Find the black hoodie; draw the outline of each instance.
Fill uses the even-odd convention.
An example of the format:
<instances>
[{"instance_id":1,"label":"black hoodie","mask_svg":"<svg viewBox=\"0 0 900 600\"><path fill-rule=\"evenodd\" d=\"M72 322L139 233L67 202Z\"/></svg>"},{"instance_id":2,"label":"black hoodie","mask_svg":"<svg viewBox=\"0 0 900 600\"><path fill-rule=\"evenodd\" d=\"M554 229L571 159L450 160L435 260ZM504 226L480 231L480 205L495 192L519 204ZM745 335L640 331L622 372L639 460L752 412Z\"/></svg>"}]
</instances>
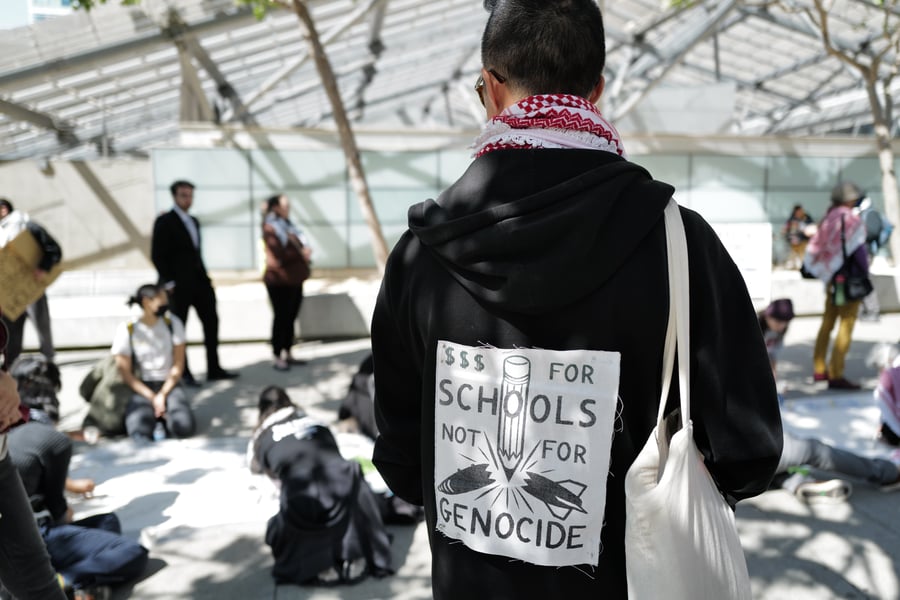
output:
<instances>
[{"instance_id":1,"label":"black hoodie","mask_svg":"<svg viewBox=\"0 0 900 600\"><path fill-rule=\"evenodd\" d=\"M391 253L372 321L378 428L374 462L393 491L406 500L424 504L432 549L435 599L483 598L625 598L623 477L654 427L661 388L662 354L668 307L663 211L674 188L653 180L643 168L601 150L497 150L475 160L465 174L439 197L409 208L409 228ZM486 495L503 475L486 467L502 442L503 423L496 431L449 428L441 421L445 404L457 403L463 418L496 408L490 385L452 388L445 376L448 360L460 368L461 348L466 345L466 361L506 349L542 349L550 357L564 356L550 351L590 350L617 353L620 359L604 513L591 518L603 520L599 559L569 567L537 566L525 557L475 551L467 540L480 532L532 543L550 533L536 528L544 507L536 501L535 480L559 489L540 528L555 520L564 525L572 511L591 512L580 503L585 485L533 465L524 482L508 472L504 489L521 498L521 516L512 530L497 516L470 510L481 485ZM765 491L781 454L782 432L775 386L756 316L740 273L709 225L693 211L682 208L690 262L692 405L695 439L719 488L732 503ZM536 395L523 394L531 412L522 430L529 442L540 436L535 428L554 398ZM572 423L572 435L597 421L594 400L581 400L581 421L560 416L561 392L556 410L557 423ZM450 478L434 470L449 447L473 465ZM576 447L575 438L559 437L551 448ZM444 534L458 529L463 543ZM676 385L666 406L676 407ZM570 533L569 544L578 546L579 536ZM448 503L446 498L467 498L459 504ZM457 447L446 445L458 431ZM507 494L506 506L520 505ZM489 440L476 449L475 438Z\"/></svg>"}]
</instances>

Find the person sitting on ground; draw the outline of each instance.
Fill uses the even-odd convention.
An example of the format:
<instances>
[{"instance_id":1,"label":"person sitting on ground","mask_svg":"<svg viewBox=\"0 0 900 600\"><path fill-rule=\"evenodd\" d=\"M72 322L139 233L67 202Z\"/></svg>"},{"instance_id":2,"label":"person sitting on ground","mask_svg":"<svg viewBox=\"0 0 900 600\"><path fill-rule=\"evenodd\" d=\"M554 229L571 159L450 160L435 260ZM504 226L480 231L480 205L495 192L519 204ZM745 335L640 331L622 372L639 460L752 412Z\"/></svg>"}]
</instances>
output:
<instances>
[{"instance_id":1,"label":"person sitting on ground","mask_svg":"<svg viewBox=\"0 0 900 600\"><path fill-rule=\"evenodd\" d=\"M880 369L879 381L873 394L880 411L881 424L878 434L879 441L893 447L900 447L900 349L895 345L884 344L880 352L884 355L874 366Z\"/></svg>"},{"instance_id":2,"label":"person sitting on ground","mask_svg":"<svg viewBox=\"0 0 900 600\"><path fill-rule=\"evenodd\" d=\"M833 447L815 438L802 438L793 434L785 427L783 431L783 448L772 486L786 489L805 501L838 500L846 499L852 493L852 483L838 478L823 480L812 477L810 467L818 471L837 474L879 485L884 489L892 489L900 483L900 469L896 463L886 459L864 457L842 449ZM782 298L772 301L760 315L760 325L762 329L774 375L779 353L783 347L785 334L794 315L791 299Z\"/></svg>"},{"instance_id":3,"label":"person sitting on ground","mask_svg":"<svg viewBox=\"0 0 900 600\"><path fill-rule=\"evenodd\" d=\"M792 301L786 297L772 301L763 311L757 314L774 375L776 375L776 363L779 355L784 346L784 339L790 322L794 317L794 313Z\"/></svg>"},{"instance_id":4,"label":"person sitting on ground","mask_svg":"<svg viewBox=\"0 0 900 600\"><path fill-rule=\"evenodd\" d=\"M248 445L248 457L252 473L267 473L280 487L280 511L268 521L265 541L271 548L275 562L272 573L277 583L318 584L356 582L368 574L379 577L393 573L389 535L383 524L375 498L365 481L359 463L344 459L328 426L307 415L291 401L284 388L269 386L260 393L258 424Z\"/></svg>"},{"instance_id":5,"label":"person sitting on ground","mask_svg":"<svg viewBox=\"0 0 900 600\"><path fill-rule=\"evenodd\" d=\"M108 597L109 591L102 588L134 580L143 573L148 561L148 550L137 543L122 536L119 518L113 513L98 514L74 522L72 508L66 500L65 491L93 489L93 481L67 479L72 450L72 441L55 427L60 412L56 391L60 388L59 370L42 355L26 355L19 358L11 369L11 374L17 381L21 402L29 409L29 421L9 431L9 454L22 479L53 566L75 598L87 600L99 597Z\"/></svg>"},{"instance_id":6,"label":"person sitting on ground","mask_svg":"<svg viewBox=\"0 0 900 600\"><path fill-rule=\"evenodd\" d=\"M378 432L374 414L374 366L373 357L370 351L360 364L356 373L352 378L347 394L339 407L337 429L343 431L362 434L373 441L377 438Z\"/></svg>"},{"instance_id":7,"label":"person sitting on ground","mask_svg":"<svg viewBox=\"0 0 900 600\"><path fill-rule=\"evenodd\" d=\"M134 392L125 412L125 430L130 437L140 440L149 440L172 435L179 438L189 437L195 433L195 419L183 387L180 382L184 367L186 339L183 323L178 317L168 312L167 295L162 285L144 284L128 301L128 305L139 305L142 311L141 317L119 324L111 350L124 381Z\"/></svg>"},{"instance_id":8,"label":"person sitting on ground","mask_svg":"<svg viewBox=\"0 0 900 600\"><path fill-rule=\"evenodd\" d=\"M345 457L360 460L363 465L367 480L376 496L384 522L388 524L416 524L424 517L424 509L420 506L412 504L394 494L376 471L372 472L366 469L371 463L373 449L378 433L374 412L374 361L370 351L360 364L356 373L352 378L348 391L338 410L338 420L334 427L342 453Z\"/></svg>"},{"instance_id":9,"label":"person sitting on ground","mask_svg":"<svg viewBox=\"0 0 900 600\"><path fill-rule=\"evenodd\" d=\"M29 517L32 513L30 503L20 477L8 453L8 433L11 428L22 424L24 416L16 382L5 370L0 370L0 491L0 557L0 598L11 595L22 600L64 600L65 596L59 584L44 543L34 521ZM0 355L4 353L6 338L5 325L0 321Z\"/></svg>"}]
</instances>

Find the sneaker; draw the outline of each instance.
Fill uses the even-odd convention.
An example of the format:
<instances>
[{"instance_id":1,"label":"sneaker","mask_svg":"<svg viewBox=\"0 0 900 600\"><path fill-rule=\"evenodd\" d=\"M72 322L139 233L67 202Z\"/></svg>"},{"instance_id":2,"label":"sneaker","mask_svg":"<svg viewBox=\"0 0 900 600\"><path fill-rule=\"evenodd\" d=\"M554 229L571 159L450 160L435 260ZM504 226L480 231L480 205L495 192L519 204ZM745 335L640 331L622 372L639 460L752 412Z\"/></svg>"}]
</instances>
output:
<instances>
[{"instance_id":1,"label":"sneaker","mask_svg":"<svg viewBox=\"0 0 900 600\"><path fill-rule=\"evenodd\" d=\"M828 389L849 390L857 390L862 389L860 385L849 381L843 377L835 379L828 379Z\"/></svg>"},{"instance_id":2,"label":"sneaker","mask_svg":"<svg viewBox=\"0 0 900 600\"><path fill-rule=\"evenodd\" d=\"M111 588L108 586L98 585L85 588L76 589L74 593L74 600L110 600L111 596Z\"/></svg>"},{"instance_id":3,"label":"sneaker","mask_svg":"<svg viewBox=\"0 0 900 600\"><path fill-rule=\"evenodd\" d=\"M844 501L852 494L852 487L850 483L846 481L838 479L833 479L825 481L806 482L799 485L796 490L796 495L802 500L809 503L831 503Z\"/></svg>"},{"instance_id":4,"label":"sneaker","mask_svg":"<svg viewBox=\"0 0 900 600\"><path fill-rule=\"evenodd\" d=\"M280 358L276 358L273 363L273 369L280 371L289 371L290 367L289 363L285 360Z\"/></svg>"},{"instance_id":5,"label":"sneaker","mask_svg":"<svg viewBox=\"0 0 900 600\"><path fill-rule=\"evenodd\" d=\"M818 382L827 381L828 377L827 373L814 373L813 376L813 380L814 382Z\"/></svg>"}]
</instances>

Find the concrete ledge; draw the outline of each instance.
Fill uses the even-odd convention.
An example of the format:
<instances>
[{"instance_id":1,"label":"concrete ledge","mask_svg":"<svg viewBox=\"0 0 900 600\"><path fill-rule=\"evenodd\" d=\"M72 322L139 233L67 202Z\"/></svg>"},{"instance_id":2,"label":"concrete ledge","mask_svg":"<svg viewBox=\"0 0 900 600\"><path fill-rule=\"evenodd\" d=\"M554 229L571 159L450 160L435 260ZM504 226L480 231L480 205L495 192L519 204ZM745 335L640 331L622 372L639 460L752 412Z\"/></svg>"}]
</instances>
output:
<instances>
[{"instance_id":1,"label":"concrete ledge","mask_svg":"<svg viewBox=\"0 0 900 600\"><path fill-rule=\"evenodd\" d=\"M822 282L812 279L803 279L796 271L775 271L772 275L771 298L790 298L794 306L795 314L799 316L808 316L821 315L825 305L825 287ZM871 279L877 293L882 312L900 312L900 292L898 292L898 277L896 272L890 271L872 272Z\"/></svg>"},{"instance_id":2,"label":"concrete ledge","mask_svg":"<svg viewBox=\"0 0 900 600\"><path fill-rule=\"evenodd\" d=\"M124 271L94 272L76 271L64 273L47 292L55 346L60 349L109 346L119 323L138 314L137 310L126 305L127 299L139 285L157 280L154 271ZM380 283L376 274L339 279L321 278L308 280L304 287L305 297L299 320L299 335L306 339L321 339L368 336L371 316ZM260 280L244 279L216 285L221 338L222 342L267 341L271 334L272 313L265 287ZM203 339L201 324L192 310L188 317L187 334L190 343L201 343ZM32 326L26 324L24 344L27 350L37 349L37 336Z\"/></svg>"},{"instance_id":3,"label":"concrete ledge","mask_svg":"<svg viewBox=\"0 0 900 600\"><path fill-rule=\"evenodd\" d=\"M110 345L118 323L136 314L124 302L139 285L156 279L155 271L147 270L125 271L74 271L64 273L48 291L55 345L59 348L102 347ZM305 283L305 297L299 320L299 336L306 339L323 339L368 336L371 317L380 284L380 276L373 272L323 273ZM270 338L272 314L265 288L256 274L225 274L216 278L221 341L228 342L263 341ZM802 279L797 271L775 271L771 274L771 298L787 297L792 299L796 314L801 316L820 315L824 306L824 286L820 281ZM883 312L900 312L900 294L897 270L882 269L872 276ZM200 323L193 311L188 318L187 333L190 343L202 343L203 337ZM25 349L37 349L37 340L33 327L25 326Z\"/></svg>"}]
</instances>

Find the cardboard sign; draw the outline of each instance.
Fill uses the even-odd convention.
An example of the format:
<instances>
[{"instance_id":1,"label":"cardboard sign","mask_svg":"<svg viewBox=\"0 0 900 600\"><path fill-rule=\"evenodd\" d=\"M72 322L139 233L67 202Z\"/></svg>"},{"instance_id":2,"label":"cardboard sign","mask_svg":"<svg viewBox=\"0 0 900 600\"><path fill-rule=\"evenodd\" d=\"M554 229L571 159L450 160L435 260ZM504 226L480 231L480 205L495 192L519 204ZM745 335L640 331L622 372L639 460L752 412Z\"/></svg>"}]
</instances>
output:
<instances>
[{"instance_id":1,"label":"cardboard sign","mask_svg":"<svg viewBox=\"0 0 900 600\"><path fill-rule=\"evenodd\" d=\"M42 255L42 250L30 232L26 230L21 232L4 247L0 249L0 308L6 318L14 320L23 314L27 307L41 296L49 285L53 283L62 271L61 265L56 265L42 278L38 279L35 274Z\"/></svg>"},{"instance_id":2,"label":"cardboard sign","mask_svg":"<svg viewBox=\"0 0 900 600\"><path fill-rule=\"evenodd\" d=\"M597 564L605 509L606 485L618 398L620 353L597 351L563 351L471 347L440 340L437 350L435 393L435 493L438 530L477 551L549 566Z\"/></svg>"}]
</instances>

